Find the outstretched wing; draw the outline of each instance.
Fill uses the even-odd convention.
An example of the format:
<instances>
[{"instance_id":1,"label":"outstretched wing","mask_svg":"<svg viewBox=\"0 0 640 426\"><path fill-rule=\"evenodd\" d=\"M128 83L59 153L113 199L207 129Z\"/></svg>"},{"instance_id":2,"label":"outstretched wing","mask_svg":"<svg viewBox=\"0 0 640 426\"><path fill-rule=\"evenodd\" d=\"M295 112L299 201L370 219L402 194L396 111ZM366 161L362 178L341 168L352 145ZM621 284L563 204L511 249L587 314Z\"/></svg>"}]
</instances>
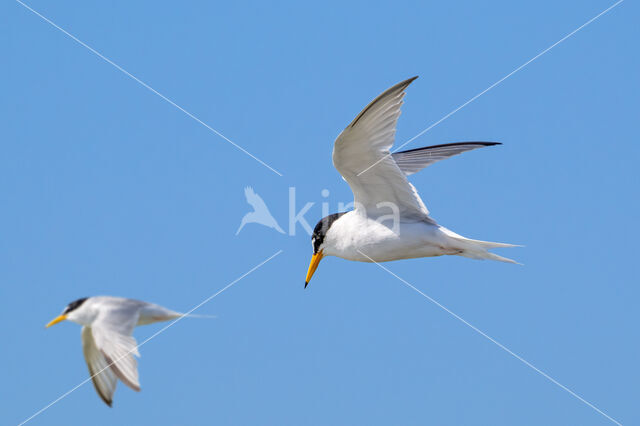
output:
<instances>
[{"instance_id":1,"label":"outstretched wing","mask_svg":"<svg viewBox=\"0 0 640 426\"><path fill-rule=\"evenodd\" d=\"M112 407L113 396L117 383L117 378L113 370L109 367L109 363L101 352L97 347L90 327L84 326L81 331L83 352L89 371L93 383L97 393L106 404Z\"/></svg>"},{"instance_id":2,"label":"outstretched wing","mask_svg":"<svg viewBox=\"0 0 640 426\"><path fill-rule=\"evenodd\" d=\"M500 145L500 143L494 142L457 142L414 149L393 153L392 157L401 170L407 175L413 174L434 163L464 152L483 147L489 146Z\"/></svg>"},{"instance_id":3,"label":"outstretched wing","mask_svg":"<svg viewBox=\"0 0 640 426\"><path fill-rule=\"evenodd\" d=\"M93 379L99 394L107 404L111 403L113 393L115 389L114 376L134 390L139 391L140 387L135 356L139 356L136 340L132 336L132 332L138 321L140 308L140 304L132 302L122 305L115 305L104 308L91 326L83 328L83 348L85 348L85 358L92 376L98 374Z\"/></svg>"},{"instance_id":4,"label":"outstretched wing","mask_svg":"<svg viewBox=\"0 0 640 426\"><path fill-rule=\"evenodd\" d=\"M414 77L395 85L383 93L366 106L338 137L334 143L333 158L334 165L350 186L353 192L356 210L364 208L369 216L388 214L389 208L379 203L392 203L397 206L401 215L423 220L428 219L428 211L414 188L408 181L404 173L390 154L390 149L394 142L397 120L400 114L406 87L418 77Z\"/></svg>"}]
</instances>

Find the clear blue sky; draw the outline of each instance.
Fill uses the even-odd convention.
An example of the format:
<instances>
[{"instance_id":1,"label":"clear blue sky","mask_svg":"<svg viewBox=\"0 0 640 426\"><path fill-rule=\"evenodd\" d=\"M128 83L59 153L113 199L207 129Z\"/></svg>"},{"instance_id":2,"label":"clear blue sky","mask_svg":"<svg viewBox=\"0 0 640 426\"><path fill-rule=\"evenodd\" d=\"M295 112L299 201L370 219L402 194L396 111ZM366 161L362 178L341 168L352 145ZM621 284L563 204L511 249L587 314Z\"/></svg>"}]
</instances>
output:
<instances>
[{"instance_id":1,"label":"clear blue sky","mask_svg":"<svg viewBox=\"0 0 640 426\"><path fill-rule=\"evenodd\" d=\"M417 74L421 77L409 88L396 139L407 140L612 4L608 1L350 3L128 2L52 2L33 0L28 4L278 170L279 177L12 0L0 5L2 25L0 198L0 236L2 424L16 424L88 377L80 345L80 327L67 322L45 331L44 325L74 298L102 294L139 298L186 311L280 249L282 254L211 301L198 312L218 315L216 320L184 320L141 348L139 395L120 384L110 410L87 383L32 421L32 425L229 425L426 424L449 425L606 425L608 420L376 266L330 258L322 262L307 291L302 287L311 251L309 237L299 226L294 237L251 223L234 235L247 206L242 188L251 184L283 227L288 223L288 187L296 187L299 208L308 201L316 203L305 216L312 225L322 216L320 202L350 202L351 192L330 163L333 139L370 100L392 84ZM428 168L412 178L436 220L470 238L519 243L526 247L500 251L525 267L453 257L394 262L384 265L623 424L638 424L640 369L637 252L640 231L638 114L640 94L639 5L628 0L416 140L408 148L465 140L501 141L503 146L475 151ZM161 328L157 324L135 330L139 342Z\"/></svg>"}]
</instances>

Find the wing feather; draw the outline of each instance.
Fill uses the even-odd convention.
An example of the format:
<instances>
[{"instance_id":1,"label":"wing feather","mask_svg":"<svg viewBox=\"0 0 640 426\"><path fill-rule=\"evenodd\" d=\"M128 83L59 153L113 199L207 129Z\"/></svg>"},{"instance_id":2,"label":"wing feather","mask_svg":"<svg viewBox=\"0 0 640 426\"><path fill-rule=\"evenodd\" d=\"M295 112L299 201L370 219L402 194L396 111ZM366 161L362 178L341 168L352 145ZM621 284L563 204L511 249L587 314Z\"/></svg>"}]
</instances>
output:
<instances>
[{"instance_id":1,"label":"wing feather","mask_svg":"<svg viewBox=\"0 0 640 426\"><path fill-rule=\"evenodd\" d=\"M117 383L117 377L111 369L107 360L97 347L93 337L91 327L84 326L81 333L82 337L83 354L88 367L91 378L97 393L100 397L107 405L112 406L113 396Z\"/></svg>"},{"instance_id":2,"label":"wing feather","mask_svg":"<svg viewBox=\"0 0 640 426\"><path fill-rule=\"evenodd\" d=\"M457 142L414 149L393 153L392 156L399 168L407 175L413 174L434 163L470 150L488 146L500 145L500 143L494 142Z\"/></svg>"},{"instance_id":3,"label":"wing feather","mask_svg":"<svg viewBox=\"0 0 640 426\"><path fill-rule=\"evenodd\" d=\"M384 92L365 107L338 137L334 143L333 158L334 166L349 184L354 195L356 210L365 209L367 215L375 216L389 213L380 203L392 203L397 206L401 215L406 218L414 217L420 220L431 220L428 216L428 211L412 185L407 180L405 174L391 156L390 149L394 142L396 125L400 114L406 87L418 77L414 77L397 84Z\"/></svg>"},{"instance_id":4,"label":"wing feather","mask_svg":"<svg viewBox=\"0 0 640 426\"><path fill-rule=\"evenodd\" d=\"M138 364L134 356L140 356L137 346L136 340L129 334L125 334L116 328L112 326L113 321L105 321L98 318L91 326L96 345L107 361L111 364L111 368L117 377L126 385L136 391L140 391L140 383L138 379ZM136 313L134 318L131 319L133 326L138 322L138 314ZM113 311L109 314L113 317Z\"/></svg>"},{"instance_id":5,"label":"wing feather","mask_svg":"<svg viewBox=\"0 0 640 426\"><path fill-rule=\"evenodd\" d=\"M92 332L96 347L108 362L113 373L124 383L135 391L139 391L140 387L136 360L134 356L139 356L136 340L132 337L132 333L138 321L141 304L135 300L130 303L122 305L116 305L103 309L91 326Z\"/></svg>"}]
</instances>

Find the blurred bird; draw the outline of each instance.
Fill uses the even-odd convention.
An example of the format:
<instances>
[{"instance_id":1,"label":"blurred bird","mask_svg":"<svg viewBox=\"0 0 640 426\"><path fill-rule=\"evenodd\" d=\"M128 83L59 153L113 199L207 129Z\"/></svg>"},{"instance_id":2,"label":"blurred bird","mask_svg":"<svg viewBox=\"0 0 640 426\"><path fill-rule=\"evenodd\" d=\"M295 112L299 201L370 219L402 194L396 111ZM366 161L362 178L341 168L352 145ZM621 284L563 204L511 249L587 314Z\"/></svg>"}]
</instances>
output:
<instances>
[{"instance_id":1,"label":"blurred bird","mask_svg":"<svg viewBox=\"0 0 640 426\"><path fill-rule=\"evenodd\" d=\"M178 318L185 315L148 302L117 297L98 296L73 300L61 314L46 325L46 328L65 320L71 321L83 326L81 333L83 352L93 383L98 394L107 405L111 406L118 379L135 391L140 391L136 359L134 355L139 357L136 340L132 336L134 327Z\"/></svg>"},{"instance_id":2,"label":"blurred bird","mask_svg":"<svg viewBox=\"0 0 640 426\"><path fill-rule=\"evenodd\" d=\"M488 249L502 247L514 247L514 245L468 239L438 224L429 216L429 212L413 186L408 181L406 177L436 162L467 151L486 146L499 145L495 142L463 142L438 145L404 151L391 154L390 150L394 142L396 126L406 88L418 77L414 77L397 84L384 92L363 109L335 140L333 152L333 164L349 185L354 195L354 210L330 215L319 221L314 230L312 237L313 254L305 281L306 288L321 259L326 256L335 256L354 261L369 262L383 262L401 259L447 255L456 255L478 259L489 259L512 263L516 262L488 251Z\"/></svg>"},{"instance_id":3,"label":"blurred bird","mask_svg":"<svg viewBox=\"0 0 640 426\"><path fill-rule=\"evenodd\" d=\"M248 213L242 218L241 223L236 233L237 236L246 223L257 223L274 229L283 235L285 233L278 224L274 217L271 214L263 199L250 187L245 187L245 196L248 203L253 207L254 211Z\"/></svg>"}]
</instances>

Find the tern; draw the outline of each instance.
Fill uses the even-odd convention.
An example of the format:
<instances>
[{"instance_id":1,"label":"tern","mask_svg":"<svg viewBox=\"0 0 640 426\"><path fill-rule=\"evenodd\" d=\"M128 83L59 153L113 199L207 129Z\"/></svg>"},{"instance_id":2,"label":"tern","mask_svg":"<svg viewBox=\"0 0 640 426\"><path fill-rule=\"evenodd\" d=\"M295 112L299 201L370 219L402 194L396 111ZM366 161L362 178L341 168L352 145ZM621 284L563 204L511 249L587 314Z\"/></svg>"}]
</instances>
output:
<instances>
[{"instance_id":1,"label":"tern","mask_svg":"<svg viewBox=\"0 0 640 426\"><path fill-rule=\"evenodd\" d=\"M135 326L176 319L185 315L148 302L125 298L106 296L98 296L75 300L68 305L61 314L46 325L47 328L62 321L67 320L82 325L81 337L84 356L95 388L98 394L107 405L112 406L113 397L118 379L135 391L140 391L136 359L133 356L139 356L136 340L131 336Z\"/></svg>"},{"instance_id":2,"label":"tern","mask_svg":"<svg viewBox=\"0 0 640 426\"><path fill-rule=\"evenodd\" d=\"M315 227L312 236L313 253L305 281L305 289L323 257L334 256L353 261L368 262L383 262L403 259L449 255L456 255L477 259L488 259L512 263L517 262L487 251L492 248L511 247L516 245L468 239L440 225L430 217L429 212L413 185L408 181L407 177L436 162L473 149L501 144L496 142L464 142L450 143L392 153L390 149L394 143L396 127L406 89L418 76L394 85L376 98L360 112L335 140L333 151L333 164L349 185L354 195L354 209L347 212L335 213L321 219Z\"/></svg>"}]
</instances>

